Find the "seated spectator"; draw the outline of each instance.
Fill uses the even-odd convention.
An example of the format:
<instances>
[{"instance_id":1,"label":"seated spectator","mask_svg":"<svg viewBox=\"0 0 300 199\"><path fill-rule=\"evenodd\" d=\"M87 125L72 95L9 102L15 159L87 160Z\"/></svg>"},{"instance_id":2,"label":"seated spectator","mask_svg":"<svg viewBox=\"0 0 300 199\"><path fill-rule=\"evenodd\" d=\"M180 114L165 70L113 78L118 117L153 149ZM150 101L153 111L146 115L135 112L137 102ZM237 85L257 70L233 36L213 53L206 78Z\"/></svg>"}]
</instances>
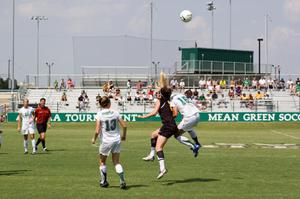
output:
<instances>
[{"instance_id":1,"label":"seated spectator","mask_svg":"<svg viewBox=\"0 0 300 199\"><path fill-rule=\"evenodd\" d=\"M68 106L67 101L67 96L65 92L64 91L61 97L61 100L62 104Z\"/></svg>"},{"instance_id":2,"label":"seated spectator","mask_svg":"<svg viewBox=\"0 0 300 199\"><path fill-rule=\"evenodd\" d=\"M242 91L241 86L237 86L236 89L236 96L240 97L242 93Z\"/></svg>"},{"instance_id":3,"label":"seated spectator","mask_svg":"<svg viewBox=\"0 0 300 199\"><path fill-rule=\"evenodd\" d=\"M240 108L245 107L247 107L247 102L248 98L244 92L240 98Z\"/></svg>"},{"instance_id":4,"label":"seated spectator","mask_svg":"<svg viewBox=\"0 0 300 199\"><path fill-rule=\"evenodd\" d=\"M115 100L119 100L121 97L121 92L119 88L117 88L115 94Z\"/></svg>"},{"instance_id":5,"label":"seated spectator","mask_svg":"<svg viewBox=\"0 0 300 199\"><path fill-rule=\"evenodd\" d=\"M222 92L221 87L219 83L217 83L216 87L215 85L215 90L217 93L221 93Z\"/></svg>"},{"instance_id":6,"label":"seated spectator","mask_svg":"<svg viewBox=\"0 0 300 199\"><path fill-rule=\"evenodd\" d=\"M130 92L127 92L127 97L126 95L127 101L131 102L132 101L132 97Z\"/></svg>"},{"instance_id":7,"label":"seated spectator","mask_svg":"<svg viewBox=\"0 0 300 199\"><path fill-rule=\"evenodd\" d=\"M58 85L58 81L56 79L54 82L54 87L57 92L59 87Z\"/></svg>"},{"instance_id":8,"label":"seated spectator","mask_svg":"<svg viewBox=\"0 0 300 199\"><path fill-rule=\"evenodd\" d=\"M202 90L206 88L206 81L202 79L200 80L199 81L199 88Z\"/></svg>"},{"instance_id":9,"label":"seated spectator","mask_svg":"<svg viewBox=\"0 0 300 199\"><path fill-rule=\"evenodd\" d=\"M291 89L291 85L293 85L293 83L292 79L289 79L287 82L287 89Z\"/></svg>"},{"instance_id":10,"label":"seated spectator","mask_svg":"<svg viewBox=\"0 0 300 199\"><path fill-rule=\"evenodd\" d=\"M85 111L89 106L89 99L87 95L86 95L83 100L84 104Z\"/></svg>"},{"instance_id":11,"label":"seated spectator","mask_svg":"<svg viewBox=\"0 0 300 199\"><path fill-rule=\"evenodd\" d=\"M264 96L260 91L257 91L256 96L255 94L255 99L258 100L262 100Z\"/></svg>"},{"instance_id":12,"label":"seated spectator","mask_svg":"<svg viewBox=\"0 0 300 199\"><path fill-rule=\"evenodd\" d=\"M243 88L248 90L250 88L251 84L249 83L251 83L249 79L247 78L246 77L243 83Z\"/></svg>"},{"instance_id":13,"label":"seated spectator","mask_svg":"<svg viewBox=\"0 0 300 199\"><path fill-rule=\"evenodd\" d=\"M289 86L290 89L289 90L291 95L295 95L296 85L295 86L292 82Z\"/></svg>"},{"instance_id":14,"label":"seated spectator","mask_svg":"<svg viewBox=\"0 0 300 199\"><path fill-rule=\"evenodd\" d=\"M65 82L63 78L62 77L59 89L60 92L61 90L66 88Z\"/></svg>"},{"instance_id":15,"label":"seated spectator","mask_svg":"<svg viewBox=\"0 0 300 199\"><path fill-rule=\"evenodd\" d=\"M286 90L285 89L285 82L283 78L281 79L279 85L280 83L280 89Z\"/></svg>"},{"instance_id":16,"label":"seated spectator","mask_svg":"<svg viewBox=\"0 0 300 199\"><path fill-rule=\"evenodd\" d=\"M174 78L170 81L170 85L173 90L177 90L178 85L178 81L173 77Z\"/></svg>"},{"instance_id":17,"label":"seated spectator","mask_svg":"<svg viewBox=\"0 0 300 199\"><path fill-rule=\"evenodd\" d=\"M274 86L274 80L271 78L270 77L267 81L267 85L270 90L273 90Z\"/></svg>"},{"instance_id":18,"label":"seated spectator","mask_svg":"<svg viewBox=\"0 0 300 199\"><path fill-rule=\"evenodd\" d=\"M85 110L84 99L84 98L82 94L78 97L78 104L79 112L81 112Z\"/></svg>"},{"instance_id":19,"label":"seated spectator","mask_svg":"<svg viewBox=\"0 0 300 199\"><path fill-rule=\"evenodd\" d=\"M142 100L144 101L148 101L149 99L147 94L145 93L147 92L143 92L142 95Z\"/></svg>"},{"instance_id":20,"label":"seated spectator","mask_svg":"<svg viewBox=\"0 0 300 199\"><path fill-rule=\"evenodd\" d=\"M69 89L69 90L74 88L74 84L71 78L68 78L67 83L67 89Z\"/></svg>"},{"instance_id":21,"label":"seated spectator","mask_svg":"<svg viewBox=\"0 0 300 199\"><path fill-rule=\"evenodd\" d=\"M180 92L184 91L185 87L185 83L183 79L182 78L179 84L179 86Z\"/></svg>"},{"instance_id":22,"label":"seated spectator","mask_svg":"<svg viewBox=\"0 0 300 199\"><path fill-rule=\"evenodd\" d=\"M234 89L234 87L231 87L228 93L228 95L230 99L230 100L234 99L235 94Z\"/></svg>"},{"instance_id":23,"label":"seated spectator","mask_svg":"<svg viewBox=\"0 0 300 199\"><path fill-rule=\"evenodd\" d=\"M140 93L137 91L135 96L134 101L139 102L141 101L140 97Z\"/></svg>"},{"instance_id":24,"label":"seated spectator","mask_svg":"<svg viewBox=\"0 0 300 199\"><path fill-rule=\"evenodd\" d=\"M200 110L205 110L207 107L207 101L204 94L201 94L200 98L199 96L199 103L197 103L199 106Z\"/></svg>"},{"instance_id":25,"label":"seated spectator","mask_svg":"<svg viewBox=\"0 0 300 199\"><path fill-rule=\"evenodd\" d=\"M193 97L194 99L198 99L199 95L199 94L196 88L195 88L193 93Z\"/></svg>"},{"instance_id":26,"label":"seated spectator","mask_svg":"<svg viewBox=\"0 0 300 199\"><path fill-rule=\"evenodd\" d=\"M225 79L222 79L219 84L220 84L221 89L226 89L227 83Z\"/></svg>"},{"instance_id":27,"label":"seated spectator","mask_svg":"<svg viewBox=\"0 0 300 199\"><path fill-rule=\"evenodd\" d=\"M141 92L143 89L143 85L140 79L136 85L136 88L138 92Z\"/></svg>"},{"instance_id":28,"label":"seated spectator","mask_svg":"<svg viewBox=\"0 0 300 199\"><path fill-rule=\"evenodd\" d=\"M96 106L99 107L100 107L100 102L99 102L101 98L100 94L98 92L98 95L96 97Z\"/></svg>"},{"instance_id":29,"label":"seated spectator","mask_svg":"<svg viewBox=\"0 0 300 199\"><path fill-rule=\"evenodd\" d=\"M256 79L257 78L253 78L251 86L252 89L258 89L258 83Z\"/></svg>"},{"instance_id":30,"label":"seated spectator","mask_svg":"<svg viewBox=\"0 0 300 199\"><path fill-rule=\"evenodd\" d=\"M247 106L248 108L253 109L254 105L254 99L252 95L253 94L249 94L248 101L247 102Z\"/></svg>"},{"instance_id":31,"label":"seated spectator","mask_svg":"<svg viewBox=\"0 0 300 199\"><path fill-rule=\"evenodd\" d=\"M212 94L211 98L213 99L211 100L216 100L218 97L217 93L214 91Z\"/></svg>"},{"instance_id":32,"label":"seated spectator","mask_svg":"<svg viewBox=\"0 0 300 199\"><path fill-rule=\"evenodd\" d=\"M130 90L131 92L132 85L131 80L128 80L127 83L127 90Z\"/></svg>"},{"instance_id":33,"label":"seated spectator","mask_svg":"<svg viewBox=\"0 0 300 199\"><path fill-rule=\"evenodd\" d=\"M230 87L236 88L235 87L236 85L235 80L232 79L230 82Z\"/></svg>"},{"instance_id":34,"label":"seated spectator","mask_svg":"<svg viewBox=\"0 0 300 199\"><path fill-rule=\"evenodd\" d=\"M300 98L300 82L298 82L296 86L295 92L296 96L299 96Z\"/></svg>"}]
</instances>

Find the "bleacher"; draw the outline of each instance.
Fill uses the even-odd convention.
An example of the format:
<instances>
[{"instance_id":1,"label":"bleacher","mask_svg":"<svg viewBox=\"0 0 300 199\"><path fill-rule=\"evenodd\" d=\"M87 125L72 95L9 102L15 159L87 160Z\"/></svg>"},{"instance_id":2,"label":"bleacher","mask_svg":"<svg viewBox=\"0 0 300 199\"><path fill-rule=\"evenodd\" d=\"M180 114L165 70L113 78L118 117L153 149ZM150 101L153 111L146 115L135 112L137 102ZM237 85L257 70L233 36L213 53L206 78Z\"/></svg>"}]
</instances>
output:
<instances>
[{"instance_id":1,"label":"bleacher","mask_svg":"<svg viewBox=\"0 0 300 199\"><path fill-rule=\"evenodd\" d=\"M206 109L201 111L210 112L249 112L253 111L262 112L270 112L274 111L283 112L292 112L300 110L300 99L298 96L294 96L290 95L289 91L267 91L270 96L267 100L259 100L255 101L254 106L251 110L245 106L242 107L239 99L230 100L228 96L228 89L223 90L224 97L223 101L227 104L220 104L220 98L221 94L218 94L218 99L214 100L210 100ZM65 91L67 96L67 100L68 100L65 104L61 101L61 97L64 91L57 91L54 89L28 89L25 97L29 99L30 103L38 103L40 98L44 97L47 101L47 105L51 108L52 112L79 112L78 105L78 97L80 96L82 89L73 89L69 91ZM117 101L112 98L112 108L121 112L133 113L136 112L149 112L153 107L153 103L148 102L144 101L140 102ZM99 108L98 107L96 101L97 94L104 95L103 91L99 89L84 89L89 97L89 103L87 108L82 112L97 112ZM257 91L251 90L242 91L247 94L251 93L253 94ZM207 92L208 91L204 90L198 90L200 96L203 92L206 96ZM127 93L127 89L121 89L121 93L123 96ZM130 92L134 94L136 92L134 89Z\"/></svg>"}]
</instances>

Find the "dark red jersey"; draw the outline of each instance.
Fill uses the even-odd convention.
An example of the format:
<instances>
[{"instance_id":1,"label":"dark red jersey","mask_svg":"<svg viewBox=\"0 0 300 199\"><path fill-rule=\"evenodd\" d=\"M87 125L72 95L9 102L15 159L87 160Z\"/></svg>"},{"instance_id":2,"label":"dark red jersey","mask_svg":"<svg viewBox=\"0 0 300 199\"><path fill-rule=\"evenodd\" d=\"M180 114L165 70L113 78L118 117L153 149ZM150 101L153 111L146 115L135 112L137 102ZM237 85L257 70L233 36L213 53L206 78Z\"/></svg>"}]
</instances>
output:
<instances>
[{"instance_id":1,"label":"dark red jersey","mask_svg":"<svg viewBox=\"0 0 300 199\"><path fill-rule=\"evenodd\" d=\"M51 116L51 112L49 108L47 107L42 107L44 108L38 107L35 111L35 117L37 118L36 123L38 124L47 123L48 120Z\"/></svg>"}]
</instances>

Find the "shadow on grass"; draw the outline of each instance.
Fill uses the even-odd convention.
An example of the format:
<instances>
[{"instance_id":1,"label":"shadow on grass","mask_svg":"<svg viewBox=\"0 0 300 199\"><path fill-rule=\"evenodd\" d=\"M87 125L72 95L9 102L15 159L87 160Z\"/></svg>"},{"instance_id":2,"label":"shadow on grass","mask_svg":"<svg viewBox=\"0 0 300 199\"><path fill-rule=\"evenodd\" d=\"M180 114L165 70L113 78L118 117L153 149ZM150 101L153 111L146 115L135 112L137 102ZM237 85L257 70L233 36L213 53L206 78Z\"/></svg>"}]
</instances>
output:
<instances>
[{"instance_id":1,"label":"shadow on grass","mask_svg":"<svg viewBox=\"0 0 300 199\"><path fill-rule=\"evenodd\" d=\"M30 171L32 170L15 170L1 171L0 169L0 176L8 176L22 174L26 172Z\"/></svg>"},{"instance_id":2,"label":"shadow on grass","mask_svg":"<svg viewBox=\"0 0 300 199\"><path fill-rule=\"evenodd\" d=\"M1 153L0 151L0 155L7 155L9 153Z\"/></svg>"},{"instance_id":3,"label":"shadow on grass","mask_svg":"<svg viewBox=\"0 0 300 199\"><path fill-rule=\"evenodd\" d=\"M190 183L201 182L213 182L220 181L219 179L207 178L189 178L191 179L177 180L172 180L162 181L167 183L163 184L169 186L171 185L178 184Z\"/></svg>"},{"instance_id":4,"label":"shadow on grass","mask_svg":"<svg viewBox=\"0 0 300 199\"><path fill-rule=\"evenodd\" d=\"M47 151L51 152L55 152L66 151L66 149L52 149Z\"/></svg>"}]
</instances>

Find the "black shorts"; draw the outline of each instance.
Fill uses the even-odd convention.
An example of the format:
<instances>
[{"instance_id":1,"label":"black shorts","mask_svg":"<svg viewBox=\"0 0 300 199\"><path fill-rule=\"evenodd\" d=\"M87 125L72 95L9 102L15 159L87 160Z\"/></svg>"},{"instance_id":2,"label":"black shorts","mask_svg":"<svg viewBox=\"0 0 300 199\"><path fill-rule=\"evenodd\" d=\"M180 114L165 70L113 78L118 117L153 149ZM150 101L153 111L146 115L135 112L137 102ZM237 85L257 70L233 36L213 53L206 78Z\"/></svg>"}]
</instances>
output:
<instances>
[{"instance_id":1,"label":"black shorts","mask_svg":"<svg viewBox=\"0 0 300 199\"><path fill-rule=\"evenodd\" d=\"M44 132L45 133L47 129L47 123L43 123L39 124L40 123L36 124L37 129L38 133L40 133Z\"/></svg>"},{"instance_id":2,"label":"black shorts","mask_svg":"<svg viewBox=\"0 0 300 199\"><path fill-rule=\"evenodd\" d=\"M172 125L174 124L170 125L164 125L160 128L159 135L163 136L164 137L169 138L174 135L176 138L179 134L179 132L176 124Z\"/></svg>"}]
</instances>

